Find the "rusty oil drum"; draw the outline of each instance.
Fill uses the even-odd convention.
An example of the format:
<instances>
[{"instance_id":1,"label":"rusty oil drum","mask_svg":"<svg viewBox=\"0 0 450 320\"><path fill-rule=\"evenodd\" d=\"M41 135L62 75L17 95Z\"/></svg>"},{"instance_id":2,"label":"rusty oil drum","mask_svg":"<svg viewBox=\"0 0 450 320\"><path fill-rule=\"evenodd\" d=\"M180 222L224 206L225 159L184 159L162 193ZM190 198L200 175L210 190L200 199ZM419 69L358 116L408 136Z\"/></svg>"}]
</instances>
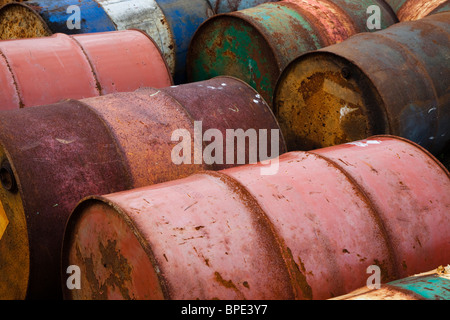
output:
<instances>
[{"instance_id":1,"label":"rusty oil drum","mask_svg":"<svg viewBox=\"0 0 450 320\"><path fill-rule=\"evenodd\" d=\"M357 140L376 134L390 134L404 137L419 144L438 156L450 148L450 111L449 88L450 71L449 67L450 21L450 12L436 14L417 21L399 23L385 30L369 34L359 34L339 44L303 55L292 62L284 71L277 85L274 101L274 111L282 128L289 150L310 150Z\"/></svg>"},{"instance_id":2,"label":"rusty oil drum","mask_svg":"<svg viewBox=\"0 0 450 320\"><path fill-rule=\"evenodd\" d=\"M180 178L205 169L217 170L231 167L235 164L212 164L200 163L178 165L172 162L171 152L179 142L172 140L173 131L180 129L188 130L193 138L195 134L195 121L202 121L203 132L212 129L221 131L224 136L227 129L251 129L280 130L270 108L251 87L240 80L228 77L219 77L208 81L161 89L143 88L131 93L119 93L80 100L67 100L56 104L31 108L3 111L0 115L0 174L2 185L0 192L1 207L0 220L0 299L43 299L61 297L60 271L60 255L64 228L69 214L83 197L111 193ZM279 137L279 153L284 153L286 149L283 139ZM246 151L250 152L257 146L246 144ZM195 143L195 138L188 142L190 146Z\"/></svg>"},{"instance_id":3,"label":"rusty oil drum","mask_svg":"<svg viewBox=\"0 0 450 320\"><path fill-rule=\"evenodd\" d=\"M379 288L372 289L367 287L356 290L350 293L330 300L450 300L450 265L445 266L441 266L431 271L419 274L403 279L394 281L386 284L382 284Z\"/></svg>"},{"instance_id":4,"label":"rusty oil drum","mask_svg":"<svg viewBox=\"0 0 450 320\"><path fill-rule=\"evenodd\" d=\"M54 33L75 34L80 34L132 29L138 29L147 33L156 43L162 52L165 59L177 84L185 82L185 66L186 54L190 40L198 26L208 18L215 14L207 0L85 0L81 1L75 0L35 0L24 3L10 3L0 9L0 40L48 36ZM79 25L75 25L76 17L81 18Z\"/></svg>"},{"instance_id":5,"label":"rusty oil drum","mask_svg":"<svg viewBox=\"0 0 450 320\"><path fill-rule=\"evenodd\" d=\"M142 32L135 30L129 30L81 35L74 35L56 34L49 37L4 41L0 41L0 110L5 110L49 104L58 102L64 99L80 99L113 93L133 91L141 87L153 87L160 88L170 86L173 82L170 72L158 48L152 39Z\"/></svg>"},{"instance_id":6,"label":"rusty oil drum","mask_svg":"<svg viewBox=\"0 0 450 320\"><path fill-rule=\"evenodd\" d=\"M368 277L366 270L371 265L380 266L382 282L397 280L449 261L450 219L448 212L450 205L450 174L427 150L405 139L389 136L375 136L370 139L314 151L286 153L279 158L278 171L272 175L261 175L261 169L270 166L261 164L242 166L218 172L202 172L177 181L108 195L88 197L78 205L69 219L64 238L62 267L80 266L81 290L63 289L66 299L225 299L326 299L347 293L364 286ZM68 274L62 274L64 282Z\"/></svg>"},{"instance_id":7,"label":"rusty oil drum","mask_svg":"<svg viewBox=\"0 0 450 320\"><path fill-rule=\"evenodd\" d=\"M372 5L378 5L381 10L381 28L385 28L395 23L397 19L391 9L383 1L373 0L356 1L342 0L291 0L262 4L256 7L226 14L217 15L209 19L199 27L193 38L189 48L187 60L187 75L189 81L198 81L221 75L228 75L236 77L245 81L254 87L271 104L276 82L282 70L295 58L300 54L339 42L359 32L369 31L367 25L367 8Z\"/></svg>"},{"instance_id":8,"label":"rusty oil drum","mask_svg":"<svg viewBox=\"0 0 450 320\"><path fill-rule=\"evenodd\" d=\"M427 16L432 14L450 10L450 1L446 0L385 0L392 8L400 21L409 21L421 19Z\"/></svg>"},{"instance_id":9,"label":"rusty oil drum","mask_svg":"<svg viewBox=\"0 0 450 320\"><path fill-rule=\"evenodd\" d=\"M254 7L260 4L270 2L276 2L279 0L222 0L209 0L210 3L215 13L219 14L224 13L232 12Z\"/></svg>"}]
</instances>

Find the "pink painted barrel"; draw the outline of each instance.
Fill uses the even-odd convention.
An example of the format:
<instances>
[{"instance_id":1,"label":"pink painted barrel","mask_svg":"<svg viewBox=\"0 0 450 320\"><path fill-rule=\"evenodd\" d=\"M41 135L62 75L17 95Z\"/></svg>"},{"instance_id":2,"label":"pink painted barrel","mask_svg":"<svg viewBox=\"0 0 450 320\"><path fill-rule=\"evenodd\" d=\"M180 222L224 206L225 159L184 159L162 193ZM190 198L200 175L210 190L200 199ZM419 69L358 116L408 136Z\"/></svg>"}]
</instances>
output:
<instances>
[{"instance_id":1,"label":"pink painted barrel","mask_svg":"<svg viewBox=\"0 0 450 320\"><path fill-rule=\"evenodd\" d=\"M80 266L81 290L63 288L66 299L326 299L345 294L365 285L368 278L367 268L375 264L380 268L382 282L388 282L431 269L450 260L448 245L450 241L450 174L435 158L422 148L407 140L390 136L376 136L365 140L309 152L295 152L286 154L268 164L255 164L214 172L207 171L184 179L110 195L89 197L80 203L71 216L65 232L62 263L63 270L72 265ZM270 168L273 174L263 175L261 170ZM64 284L68 276L63 273Z\"/></svg>"},{"instance_id":2,"label":"pink painted barrel","mask_svg":"<svg viewBox=\"0 0 450 320\"><path fill-rule=\"evenodd\" d=\"M80 99L118 92L126 92L133 91L141 87L153 87L160 88L172 85L172 79L167 66L159 50L154 41L142 32L135 30L121 31L69 36L62 34L56 34L50 37L31 39L0 41L0 110L5 110L49 104L58 102L65 99Z\"/></svg>"}]
</instances>

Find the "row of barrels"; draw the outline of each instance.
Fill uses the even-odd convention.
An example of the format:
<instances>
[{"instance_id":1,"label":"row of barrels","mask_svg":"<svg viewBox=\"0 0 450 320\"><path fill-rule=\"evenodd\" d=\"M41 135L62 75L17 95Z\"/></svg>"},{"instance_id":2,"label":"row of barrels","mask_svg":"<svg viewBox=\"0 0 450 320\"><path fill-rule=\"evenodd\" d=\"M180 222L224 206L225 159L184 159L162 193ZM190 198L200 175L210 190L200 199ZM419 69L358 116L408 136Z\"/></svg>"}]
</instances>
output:
<instances>
[{"instance_id":1,"label":"row of barrels","mask_svg":"<svg viewBox=\"0 0 450 320\"><path fill-rule=\"evenodd\" d=\"M211 17L198 28L189 47L185 46L183 60L168 58L162 44L147 31L129 30L76 35L58 34L44 38L0 42L2 97L7 102L0 116L1 169L0 212L0 297L5 298L55 298L63 293L65 298L196 299L326 299L347 293L365 285L367 264L381 265L384 283L448 263L450 188L449 172L431 153L440 156L448 149L449 102L448 97L448 45L449 13L434 14L415 22L399 22L382 1L289 1L264 4L250 9ZM209 164L177 165L172 162L173 132L184 127L194 138L197 122L202 122L202 132L217 128L224 137L228 130L282 131L276 144L278 172L268 177L258 173L270 164L262 163L233 168L236 161ZM349 37L367 30L367 6L376 3L383 9L383 26L386 30ZM0 9L1 28L15 33L14 17L21 17L24 4L7 5ZM70 290L66 285L66 268L72 264L81 267L81 290ZM343 26L328 29L321 13ZM245 159L260 152L248 144L245 151ZM186 72L176 73L178 60L186 66ZM195 141L190 142L191 158L195 158ZM403 136L428 149L401 138L376 134ZM260 134L256 140L274 140Z\"/></svg>"}]
</instances>

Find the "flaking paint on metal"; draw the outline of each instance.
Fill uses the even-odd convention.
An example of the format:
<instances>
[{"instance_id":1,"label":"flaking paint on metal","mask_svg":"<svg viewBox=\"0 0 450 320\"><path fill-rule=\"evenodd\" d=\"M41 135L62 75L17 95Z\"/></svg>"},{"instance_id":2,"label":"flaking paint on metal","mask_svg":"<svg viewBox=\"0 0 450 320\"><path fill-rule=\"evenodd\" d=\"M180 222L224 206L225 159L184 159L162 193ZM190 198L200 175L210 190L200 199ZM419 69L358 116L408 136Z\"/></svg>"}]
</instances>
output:
<instances>
[{"instance_id":1,"label":"flaking paint on metal","mask_svg":"<svg viewBox=\"0 0 450 320\"><path fill-rule=\"evenodd\" d=\"M19 279L29 286L21 287L20 294L32 298L57 298L61 289L59 264L60 242L68 214L81 198L88 195L111 193L178 178L206 168L214 169L206 164L177 166L172 162L171 151L178 142L171 141L172 131L182 128L187 129L193 137L194 119L204 120L204 128L215 128L222 124L224 114L229 123L223 129L237 129L249 126L257 130L279 128L268 107L262 100L255 101L255 91L241 81L229 78L219 78L198 85L213 87L221 83L225 92L213 105L210 101L207 107L215 111L204 117L201 112L196 113L191 109L205 107L191 104L185 108L191 99L185 98L186 102L179 102L173 96L158 89L144 88L132 93L120 93L76 101L68 100L57 104L21 110L4 111L0 116L0 139L14 171L24 209L18 213L27 219L27 229L31 259L29 279ZM238 104L247 96L248 104L240 106L239 117L231 117L229 109L233 103L231 97L239 97ZM6 191L2 193L1 204L10 203L11 194ZM200 95L209 95L202 100L208 103L210 89ZM196 85L190 84L190 90L195 91ZM267 129L261 124L269 124Z\"/></svg>"},{"instance_id":2,"label":"flaking paint on metal","mask_svg":"<svg viewBox=\"0 0 450 320\"><path fill-rule=\"evenodd\" d=\"M383 281L398 279L402 274L425 268L448 259L449 219L445 209L450 203L449 195L444 190L450 187L450 174L428 152L407 140L389 136L376 136L363 141L314 151L289 153L280 157L280 169L275 176L262 176L255 173L262 165L237 167L217 173L204 173L168 183L105 196L99 199L109 205L113 202L112 212L118 210L133 222L143 247L151 246L153 265L148 272L161 272L171 299L286 299L293 288L297 299L325 299L359 288L367 282L367 266L376 264L381 268ZM66 231L65 257L77 247L82 248L87 246L69 239L78 239L72 228ZM409 203L408 208L402 213L380 204L386 202L386 194L392 195L387 202L397 207L403 205L398 202L399 192L404 202ZM71 227L81 221L83 206L71 218ZM413 229L402 222L406 218L418 220ZM273 263L281 257L285 264L283 272ZM422 219L422 205L426 205L430 218ZM347 165L339 169L328 160L337 163L341 158ZM289 271L289 263L297 264L297 276ZM389 231L387 239L380 228L380 221ZM83 263L83 260L64 260L63 264ZM249 219L257 210L261 218ZM403 267L402 257L408 261L407 271ZM94 274L103 270L89 267ZM137 251L123 252L132 257ZM130 293L135 289L124 282ZM407 188L397 183L400 177ZM378 208L375 213L371 209L372 203ZM395 250L394 262L389 250ZM279 277L289 272L289 278ZM94 253L94 261L101 256ZM268 253L276 251L280 248L275 256ZM395 161L395 170L389 167ZM101 235L96 241L103 241ZM419 173L417 167L424 168Z\"/></svg>"}]
</instances>

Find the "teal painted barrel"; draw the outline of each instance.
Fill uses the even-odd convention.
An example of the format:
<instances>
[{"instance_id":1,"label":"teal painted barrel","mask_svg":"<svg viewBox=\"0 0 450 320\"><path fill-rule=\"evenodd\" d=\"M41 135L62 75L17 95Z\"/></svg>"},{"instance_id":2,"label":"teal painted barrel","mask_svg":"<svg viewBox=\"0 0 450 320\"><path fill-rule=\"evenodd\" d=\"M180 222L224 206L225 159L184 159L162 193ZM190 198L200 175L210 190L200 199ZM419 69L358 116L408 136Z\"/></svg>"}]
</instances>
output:
<instances>
[{"instance_id":1,"label":"teal painted barrel","mask_svg":"<svg viewBox=\"0 0 450 320\"><path fill-rule=\"evenodd\" d=\"M233 1L227 0L209 0L210 3L214 11L218 14L231 12L245 9L254 7L261 4L269 2L276 2L279 0L231 0Z\"/></svg>"},{"instance_id":2,"label":"teal painted barrel","mask_svg":"<svg viewBox=\"0 0 450 320\"><path fill-rule=\"evenodd\" d=\"M187 72L188 82L208 79L220 75L227 75L236 77L246 82L252 86L263 96L265 100L271 103L275 85L280 73L288 63L302 53L340 42L359 32L370 31L366 22L370 16L367 12L368 7L375 4L380 8L381 16L380 28L385 28L398 21L391 9L383 1L373 0L366 0L357 2L346 0L289 0L263 4L256 7L235 12L218 15L209 19L199 28L194 36L188 51Z\"/></svg>"},{"instance_id":3,"label":"teal painted barrel","mask_svg":"<svg viewBox=\"0 0 450 320\"><path fill-rule=\"evenodd\" d=\"M360 289L346 295L332 299L333 300L450 300L450 265L446 266L447 267L441 266L432 271L416 275L403 279L383 284L378 289L364 288Z\"/></svg>"}]
</instances>

